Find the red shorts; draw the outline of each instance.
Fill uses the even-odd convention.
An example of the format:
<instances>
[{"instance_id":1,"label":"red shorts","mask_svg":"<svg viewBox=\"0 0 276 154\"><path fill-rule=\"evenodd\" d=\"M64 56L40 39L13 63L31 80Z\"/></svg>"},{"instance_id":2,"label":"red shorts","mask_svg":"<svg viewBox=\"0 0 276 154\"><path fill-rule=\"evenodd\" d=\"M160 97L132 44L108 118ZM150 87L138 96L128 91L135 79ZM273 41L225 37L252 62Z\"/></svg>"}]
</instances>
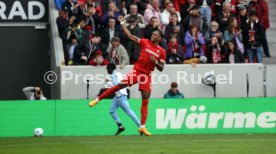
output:
<instances>
[{"instance_id":1,"label":"red shorts","mask_svg":"<svg viewBox=\"0 0 276 154\"><path fill-rule=\"evenodd\" d=\"M127 75L121 82L122 83L124 83L128 85L126 86L131 86L137 83L139 83L139 89L140 91L144 91L151 92L151 75L144 74L139 72L135 70L131 70Z\"/></svg>"}]
</instances>

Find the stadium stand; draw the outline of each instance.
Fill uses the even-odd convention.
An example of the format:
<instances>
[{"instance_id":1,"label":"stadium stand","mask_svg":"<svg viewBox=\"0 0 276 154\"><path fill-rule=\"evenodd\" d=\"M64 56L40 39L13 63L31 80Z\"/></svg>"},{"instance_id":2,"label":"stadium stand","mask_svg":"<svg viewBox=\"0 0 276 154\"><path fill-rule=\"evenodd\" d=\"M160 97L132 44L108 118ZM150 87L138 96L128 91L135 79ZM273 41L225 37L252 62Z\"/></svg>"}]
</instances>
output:
<instances>
[{"instance_id":1,"label":"stadium stand","mask_svg":"<svg viewBox=\"0 0 276 154\"><path fill-rule=\"evenodd\" d=\"M147 9L142 9L142 12L147 11L144 15L144 21L147 25L151 17L155 16L158 20L158 28L163 31L166 37L160 44L164 49L168 49L168 34L166 34L167 29L170 29L169 33L177 35L177 41L184 45L179 49L185 49L180 54L174 53L182 56L178 59L183 59L183 63L193 57L199 58L203 56L207 57L207 48L211 45L211 41L205 40L206 43L198 44L197 32L194 35L194 42L189 48L193 50L192 54L197 56L185 57L187 44L184 43L184 34L189 30L191 25L196 25L205 38L207 33L209 38L214 37L220 38L222 35L216 32L206 33L211 27L209 10L214 14L211 20L218 22L225 41L220 42L220 50L213 49L210 54L208 62L212 62L211 57L219 57L222 59L215 63L235 63L235 57L229 49L227 44L230 40L234 44L235 52L238 52L238 55L243 55L243 59L248 63L251 55L246 53L260 52L260 50L256 50L256 43L263 46L264 56L270 57L268 42L271 43L266 35L257 36L255 32L257 30L251 28L254 35L248 35L248 37L241 38L241 32L246 37L248 32L245 28L250 26L249 21L259 23L265 32L270 26L269 17L269 9L266 0L253 0L246 3L242 2L234 1L230 3L222 1L203 0L191 0L186 2L179 6L175 6L167 0L162 4L157 2L147 3L143 1L143 4L147 6ZM100 6L101 3L106 3L106 1L100 0L54 0L60 15L57 19L57 23L59 30L59 34L63 41L65 60L66 65L72 65L73 63L69 61L70 46L72 42L72 38L77 37L78 43L90 38L94 33L102 33L102 39L100 44L102 52L105 53L110 40L114 36L122 36L122 44L126 49L130 49L129 44L125 43L128 39L122 33L118 21L115 22L115 30L108 28L107 19L112 18L116 19L121 15L127 15L128 26L134 35L144 38L144 28L138 27L142 20L141 17L131 14L131 9L132 1L127 1L123 3L116 1L108 3L109 11ZM169 23L162 23L161 16L161 12L166 12L170 14ZM258 20L252 21L248 16L250 12L256 12ZM136 60L132 56L134 51L129 52L130 65ZM95 55L93 53L97 50L92 50L88 59L93 59ZM181 18L180 22L175 23L174 18L176 12L176 17ZM198 47L204 49L204 54L199 53ZM250 62L262 62L261 60L257 61L255 56L255 60ZM232 58L232 60L227 60L224 58ZM108 58L106 53L103 58ZM179 12L177 10L176 8L181 8ZM181 27L184 26L184 33ZM236 20L232 19L236 16ZM71 49L71 53L75 50ZM211 10L212 7L216 9ZM244 15L241 14L246 11Z\"/></svg>"},{"instance_id":2,"label":"stadium stand","mask_svg":"<svg viewBox=\"0 0 276 154\"><path fill-rule=\"evenodd\" d=\"M226 64L227 63L242 62L249 63L248 59L247 48L252 48L252 44L243 44L245 38L238 38L235 36L240 35L241 31L238 30L236 21L232 22L234 26L229 26L228 21L226 26L227 34L224 32L221 33L217 32L210 32L200 31L204 34L205 43L202 47L204 51L204 56L207 63L216 63L223 64L218 67L226 67L224 64L229 65L229 69L235 69L235 65L230 64ZM87 3L79 0L79 5L70 10L63 6L55 1L57 9L59 4L61 6L61 10L54 10L54 12L59 11L59 15L65 12L65 14L72 14L73 19L66 21L69 23L71 22L71 27L68 23L66 28L75 27L80 28L84 32L88 31L89 35L88 39L89 38L93 38L91 36L96 33L104 34L103 32L107 26L101 22L105 13L108 16L114 16L116 20L116 18L120 14L120 9L115 9L114 7L120 8L121 4L115 2L114 5L110 6L114 13L109 13L104 11L99 5L102 1L88 0ZM233 13L237 20L239 28L242 30L245 26L242 25L248 20L241 20L240 13L245 7L248 10L246 14L253 11L259 12L261 11L257 10L253 1L249 4L245 5L241 5L235 4L236 7L226 7L232 14ZM274 38L276 22L276 15L272 10L267 15L270 20L270 27L266 31L268 44L271 51L276 50L276 43ZM127 21L130 28L137 28L141 29L141 34L136 33L135 35L143 37L147 33L138 23L143 23L140 18L130 17L129 13L130 9L130 2L126 0L126 8L128 11L126 15L128 17ZM69 62L67 57L69 53L68 49L65 48L71 42L65 40L61 37L63 44L63 53L59 53L57 58L61 61L58 62L63 66L68 65L72 65L72 63L67 63ZM228 16L227 13L224 13L223 2L220 2L221 7L222 11L214 5L217 4L213 2L211 6L212 12L212 21L218 21L217 15L219 11L222 16L221 21L224 22L225 18L224 16ZM186 60L184 56L186 52L187 48L185 43L179 48L179 52L175 53L180 55L177 63L171 63L174 64L182 64L184 68L190 67L182 63ZM270 58L270 55L263 52L263 64L268 64L272 64L276 62L274 52L269 53L273 56ZM200 26L201 22L197 16L197 13L193 11L189 12L189 9L197 5L194 5L192 7L188 6L186 11L192 16L195 16L189 21L192 23ZM230 42L234 44L235 53L229 52L228 45L225 40L224 36L230 36ZM220 50L215 50L211 48L212 44L211 39L213 37L218 37L218 43L220 46ZM264 12L276 6L275 2L271 0L265 1L261 0L259 1L263 3L267 2L269 7L267 9L264 4ZM138 3L138 13L145 11L142 6L150 5L145 1L141 1ZM170 50L168 39L164 40L160 45L169 52ZM105 53L109 41L101 41L100 45L103 53ZM165 27L162 23L158 23L156 28L161 30L165 33L166 25ZM182 26L188 26L182 22L185 20L185 15L183 19L183 14L180 9L181 20L182 21L178 23ZM121 44L127 49L125 42L127 42L127 37L126 39L122 33ZM247 63L248 67L263 68L262 64L258 65L252 65L248 64ZM183 6L193 2L193 0L185 2L182 6L175 6L175 8L181 8ZM162 4L164 5L159 6L157 10L160 9L160 13L164 10L166 5ZM61 97L62 94L59 94L60 98L74 98L79 98L77 97L71 97L68 95ZM216 67L219 65L211 65L203 64L210 68ZM265 96L262 94L255 94L251 96L259 97L260 96ZM117 21L115 27L121 30L118 22ZM82 66L82 67L79 66L75 68L81 69L80 68L84 69L89 67ZM193 50L192 54L196 54L196 48L193 47L192 50ZM199 56L198 55L199 63L204 63L199 59L205 59ZM111 29L109 34L114 36L115 34ZM80 24L80 20L85 21L85 25ZM97 72L101 68L97 67L93 69ZM176 40L179 42L184 42L184 36L181 40ZM198 4L202 7L206 5L205 3L201 4L202 3ZM243 60L233 60L238 57L236 56L237 54L239 59L245 59ZM58 17L56 12L56 15L51 17L55 19ZM263 34L261 40L263 42L265 36ZM125 67L127 69L133 67L130 65ZM177 34L178 31L176 27L174 34ZM244 50L241 50L240 45L244 46ZM195 36L195 43L192 45L196 45L197 40ZM250 39L252 40L257 39L252 36ZM74 69L75 66L71 66L68 68ZM210 27L207 28L210 30L212 25L210 22ZM147 24L145 30L149 30ZM221 58L221 61L216 60L217 58ZM93 53L90 57L86 58L93 58ZM107 56L110 54L103 54L103 56ZM198 1L194 1L195 4L199 3ZM260 23L265 22L259 19ZM257 62L255 57L254 63L258 63ZM133 60L128 63L133 64ZM199 97L194 95L189 97ZM221 95L221 97L226 97L226 95ZM259 78L265 78L265 75ZM64 34L64 33L60 31L60 34ZM208 60L208 58L212 58L212 60ZM156 96L156 98L160 98L160 96ZM64 57L59 57L64 54ZM132 25L128 23L135 23ZM207 33L209 38L207 40ZM240 97L247 97L244 95ZM203 15L202 19L205 20ZM167 54L171 57L170 53ZM203 94L202 97L207 95ZM81 8L81 11L77 10ZM62 27L59 24L58 27ZM133 59L131 56L129 59ZM82 71L76 71L79 72L84 72ZM229 16L229 21L231 19ZM247 19L249 17L244 17ZM178 55L174 57L178 57ZM135 97L135 93L133 96ZM149 8L153 9L152 7ZM173 15L174 13L170 14Z\"/></svg>"}]
</instances>

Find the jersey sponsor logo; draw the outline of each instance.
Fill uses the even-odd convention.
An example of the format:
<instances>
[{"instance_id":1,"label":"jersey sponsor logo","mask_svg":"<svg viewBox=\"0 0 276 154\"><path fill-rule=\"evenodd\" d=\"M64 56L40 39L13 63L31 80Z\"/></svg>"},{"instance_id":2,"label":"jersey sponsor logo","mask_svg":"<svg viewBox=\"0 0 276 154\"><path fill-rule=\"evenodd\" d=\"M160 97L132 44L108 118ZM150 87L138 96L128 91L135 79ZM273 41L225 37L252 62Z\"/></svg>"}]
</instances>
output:
<instances>
[{"instance_id":1,"label":"jersey sponsor logo","mask_svg":"<svg viewBox=\"0 0 276 154\"><path fill-rule=\"evenodd\" d=\"M160 57L160 55L151 50L146 48L145 50L146 52L151 54L152 55L153 55L158 58ZM160 51L161 50L157 50L157 52L160 53ZM158 52L158 51L159 51L159 52Z\"/></svg>"}]
</instances>

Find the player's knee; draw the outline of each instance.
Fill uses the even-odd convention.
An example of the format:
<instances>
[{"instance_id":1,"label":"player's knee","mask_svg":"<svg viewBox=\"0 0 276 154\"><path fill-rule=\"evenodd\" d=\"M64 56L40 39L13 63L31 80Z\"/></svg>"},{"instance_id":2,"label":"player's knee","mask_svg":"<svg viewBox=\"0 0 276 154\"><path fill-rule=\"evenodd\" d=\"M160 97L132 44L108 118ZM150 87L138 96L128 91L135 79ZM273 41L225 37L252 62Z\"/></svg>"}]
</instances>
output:
<instances>
[{"instance_id":1,"label":"player's knee","mask_svg":"<svg viewBox=\"0 0 276 154\"><path fill-rule=\"evenodd\" d=\"M141 95L143 100L148 100L150 97L151 93L146 91L141 91Z\"/></svg>"}]
</instances>

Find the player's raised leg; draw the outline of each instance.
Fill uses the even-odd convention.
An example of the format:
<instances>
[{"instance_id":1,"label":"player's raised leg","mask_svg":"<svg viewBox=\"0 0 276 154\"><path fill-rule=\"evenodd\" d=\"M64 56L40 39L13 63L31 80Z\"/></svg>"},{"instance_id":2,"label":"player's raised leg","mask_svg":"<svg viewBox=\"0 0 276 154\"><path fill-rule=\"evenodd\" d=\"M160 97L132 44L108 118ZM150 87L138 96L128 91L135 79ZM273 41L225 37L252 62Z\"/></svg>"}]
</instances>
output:
<instances>
[{"instance_id":1,"label":"player's raised leg","mask_svg":"<svg viewBox=\"0 0 276 154\"><path fill-rule=\"evenodd\" d=\"M112 87L108 89L97 98L93 100L89 103L90 108L91 107L95 106L98 102L105 98L109 97L111 95L115 92L123 88L127 87L127 84L123 83L119 83L119 84Z\"/></svg>"},{"instance_id":2,"label":"player's raised leg","mask_svg":"<svg viewBox=\"0 0 276 154\"><path fill-rule=\"evenodd\" d=\"M138 75L136 71L135 70L131 70L133 71L130 71L127 75L125 79L124 79L118 84L110 88L103 93L97 98L93 100L89 103L90 108L91 107L95 106L98 102L107 97L111 95L115 92L128 86L129 86L133 85L137 83Z\"/></svg>"}]
</instances>

